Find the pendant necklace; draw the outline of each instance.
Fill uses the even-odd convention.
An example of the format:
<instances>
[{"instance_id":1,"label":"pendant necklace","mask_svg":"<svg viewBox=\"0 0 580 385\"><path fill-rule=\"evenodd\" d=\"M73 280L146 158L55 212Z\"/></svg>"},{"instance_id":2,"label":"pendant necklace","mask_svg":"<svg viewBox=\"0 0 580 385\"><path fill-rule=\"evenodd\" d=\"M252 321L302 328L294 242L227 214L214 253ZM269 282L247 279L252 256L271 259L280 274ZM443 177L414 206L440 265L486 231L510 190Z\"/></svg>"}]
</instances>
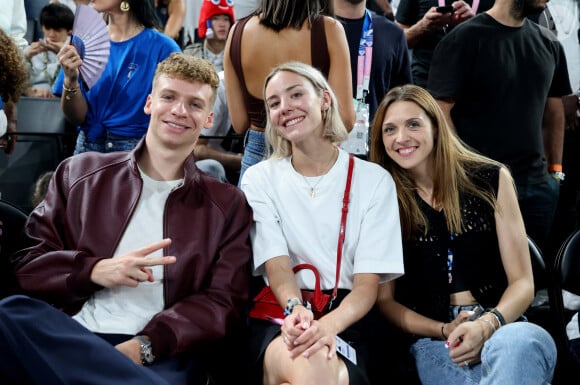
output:
<instances>
[{"instance_id":1,"label":"pendant necklace","mask_svg":"<svg viewBox=\"0 0 580 385\"><path fill-rule=\"evenodd\" d=\"M309 194L312 199L315 198L315 190L318 185L323 178L326 174L320 176L314 185L311 185L306 177L303 174L302 176L310 188L309 193Z\"/></svg>"},{"instance_id":2,"label":"pendant necklace","mask_svg":"<svg viewBox=\"0 0 580 385\"><path fill-rule=\"evenodd\" d=\"M318 178L314 184L311 184L306 176L300 174L306 183L309 187L309 192L310 198L314 199L316 195L316 189L319 184L322 180L328 173L329 172L332 165L336 160L334 154L333 154L332 158L326 166L325 168L326 172L322 175L318 177ZM338 154L338 150L335 146L335 150L336 154Z\"/></svg>"}]
</instances>

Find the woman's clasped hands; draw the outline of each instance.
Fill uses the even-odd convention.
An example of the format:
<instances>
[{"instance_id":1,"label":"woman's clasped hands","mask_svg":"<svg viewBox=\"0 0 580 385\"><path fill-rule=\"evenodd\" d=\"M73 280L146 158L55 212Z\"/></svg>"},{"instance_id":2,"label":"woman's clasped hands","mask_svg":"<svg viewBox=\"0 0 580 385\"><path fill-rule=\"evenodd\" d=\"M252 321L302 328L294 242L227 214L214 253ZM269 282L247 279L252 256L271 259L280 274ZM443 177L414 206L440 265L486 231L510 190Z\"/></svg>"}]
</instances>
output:
<instances>
[{"instance_id":1,"label":"woman's clasped hands","mask_svg":"<svg viewBox=\"0 0 580 385\"><path fill-rule=\"evenodd\" d=\"M485 342L490 338L493 333L487 322L479 319L472 321L469 320L470 312L466 311L462 311L454 321L447 325L452 325L453 329L447 337L446 346L449 350L450 358L457 364L461 366L467 366L479 363L482 349Z\"/></svg>"},{"instance_id":2,"label":"woman's clasped hands","mask_svg":"<svg viewBox=\"0 0 580 385\"><path fill-rule=\"evenodd\" d=\"M328 351L327 358L330 359L335 356L336 348L336 340L337 332L331 327L331 323L324 317L319 320L314 320L314 314L304 306L295 306L291 314L286 317L281 327L282 339L287 346L290 353L291 358L295 358L301 355L306 358L310 357L319 350L328 346Z\"/></svg>"}]
</instances>

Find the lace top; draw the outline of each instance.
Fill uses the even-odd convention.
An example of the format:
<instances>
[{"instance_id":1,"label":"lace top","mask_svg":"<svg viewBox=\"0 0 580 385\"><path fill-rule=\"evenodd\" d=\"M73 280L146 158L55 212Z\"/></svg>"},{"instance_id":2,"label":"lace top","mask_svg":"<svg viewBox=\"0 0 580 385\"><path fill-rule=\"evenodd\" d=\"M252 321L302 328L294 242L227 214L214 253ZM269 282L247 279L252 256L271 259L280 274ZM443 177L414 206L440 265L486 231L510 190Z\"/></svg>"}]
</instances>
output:
<instances>
[{"instance_id":1,"label":"lace top","mask_svg":"<svg viewBox=\"0 0 580 385\"><path fill-rule=\"evenodd\" d=\"M444 212L433 209L416 194L415 197L429 224L429 228L426 235L419 231L403 243L404 255L405 275L397 280L396 297L399 302L423 315L443 321L447 320L450 293L470 290L478 302L485 306L494 306L503 292L507 282L500 255L493 208L482 199L463 193L460 198L464 231L460 234L450 234L446 222ZM499 177L499 168L494 166L472 172L472 180L479 188L491 191L497 196ZM449 249L453 255L453 263L451 271L452 280L449 284L448 257Z\"/></svg>"}]
</instances>

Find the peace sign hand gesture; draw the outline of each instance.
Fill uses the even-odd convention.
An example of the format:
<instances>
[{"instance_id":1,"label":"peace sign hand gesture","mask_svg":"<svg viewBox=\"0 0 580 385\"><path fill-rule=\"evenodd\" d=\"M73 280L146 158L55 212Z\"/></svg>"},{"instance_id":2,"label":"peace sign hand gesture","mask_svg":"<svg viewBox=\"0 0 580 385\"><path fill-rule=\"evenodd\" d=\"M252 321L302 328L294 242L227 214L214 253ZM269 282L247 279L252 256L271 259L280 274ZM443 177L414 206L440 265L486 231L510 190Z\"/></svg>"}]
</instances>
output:
<instances>
[{"instance_id":1,"label":"peace sign hand gesture","mask_svg":"<svg viewBox=\"0 0 580 385\"><path fill-rule=\"evenodd\" d=\"M171 239L165 239L150 244L142 248L131 251L121 256L112 258L104 258L95 265L91 273L91 281L101 286L109 288L122 285L132 287L137 287L140 282L148 281L153 282L153 275L150 266L172 264L176 262L176 256L146 257L150 254L171 244Z\"/></svg>"}]
</instances>

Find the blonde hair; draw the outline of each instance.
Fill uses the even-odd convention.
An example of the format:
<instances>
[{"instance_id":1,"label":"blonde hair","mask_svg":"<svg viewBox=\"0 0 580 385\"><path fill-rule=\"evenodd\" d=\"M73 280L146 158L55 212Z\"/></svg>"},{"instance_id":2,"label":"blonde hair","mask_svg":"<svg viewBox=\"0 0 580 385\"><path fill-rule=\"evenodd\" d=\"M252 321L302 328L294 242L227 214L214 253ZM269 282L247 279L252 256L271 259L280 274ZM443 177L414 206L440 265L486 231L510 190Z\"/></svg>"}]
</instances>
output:
<instances>
[{"instance_id":1,"label":"blonde hair","mask_svg":"<svg viewBox=\"0 0 580 385\"><path fill-rule=\"evenodd\" d=\"M460 200L460 193L466 193L481 199L488 204L495 210L497 207L495 194L492 187L483 190L472 182L473 172L491 166L504 167L502 164L479 154L472 150L457 137L447 122L445 116L434 98L423 88L413 85L407 85L391 89L380 104L377 110L372 124L370 150L370 160L381 165L390 172L396 183L398 197L402 231L406 240L415 232L421 230L425 233L428 231L428 223L418 205L414 195L415 183L408 171L401 167L387 155L384 147L382 135L382 126L385 115L389 107L397 101L405 101L414 103L425 111L433 127L433 146L434 174L433 201L440 205L443 209L449 231L455 233L462 233L463 229Z\"/></svg>"},{"instance_id":2,"label":"blonde hair","mask_svg":"<svg viewBox=\"0 0 580 385\"><path fill-rule=\"evenodd\" d=\"M323 120L324 128L324 132L323 136L328 139L333 143L339 143L347 139L348 132L342 122L338 108L338 103L335 95L327 81L320 71L309 65L301 62L291 61L273 68L266 78L263 89L263 100L267 101L266 92L266 88L272 78L280 72L291 72L302 77L310 82L314 88L318 97L322 97L324 91L329 91L331 102L326 112L326 116ZM291 155L292 152L291 143L281 135L271 122L268 104L265 102L267 114L267 123L265 133L267 144L271 145L271 157L276 158L282 158Z\"/></svg>"},{"instance_id":3,"label":"blonde hair","mask_svg":"<svg viewBox=\"0 0 580 385\"><path fill-rule=\"evenodd\" d=\"M212 89L212 96L210 102L212 106L215 101L219 84L219 77L213 65L209 61L179 52L175 52L158 64L154 75L152 87L154 91L161 76L165 76L190 82L198 82L209 85Z\"/></svg>"}]
</instances>

